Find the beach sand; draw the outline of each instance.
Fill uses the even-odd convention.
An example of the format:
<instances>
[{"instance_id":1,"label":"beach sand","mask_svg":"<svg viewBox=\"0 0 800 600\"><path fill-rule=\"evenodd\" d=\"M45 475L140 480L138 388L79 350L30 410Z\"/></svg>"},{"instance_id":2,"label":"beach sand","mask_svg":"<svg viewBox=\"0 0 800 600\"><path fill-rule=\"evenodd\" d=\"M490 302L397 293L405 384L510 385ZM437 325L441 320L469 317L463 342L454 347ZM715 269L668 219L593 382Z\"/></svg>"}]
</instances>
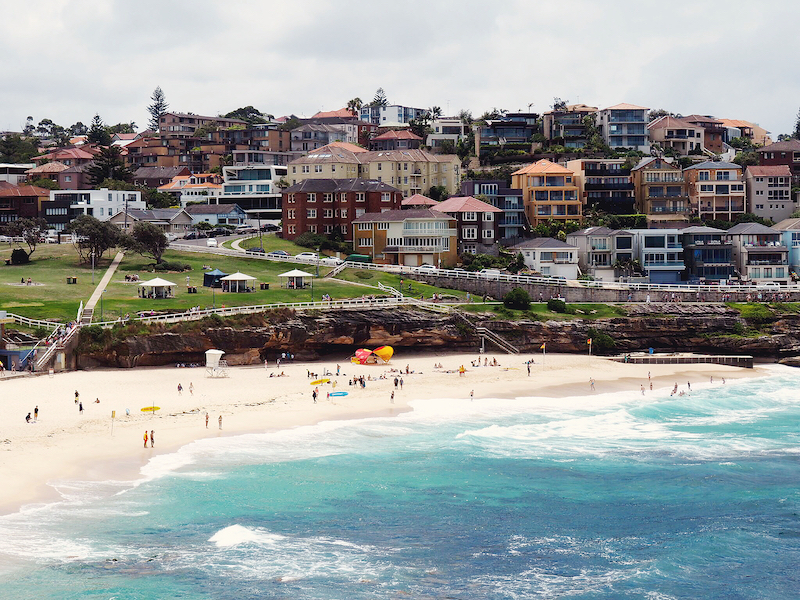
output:
<instances>
[{"instance_id":1,"label":"beach sand","mask_svg":"<svg viewBox=\"0 0 800 600\"><path fill-rule=\"evenodd\" d=\"M55 486L59 480L133 480L156 453L172 452L193 440L246 433L272 431L333 420L396 415L410 409L408 402L437 398L474 398L531 396L564 397L621 392L638 392L643 385L650 395L648 371L655 390L706 384L722 385L722 380L763 375L765 371L706 364L680 365L640 365L617 363L604 358L573 355L548 354L542 365L542 354L520 355L487 354L485 358L498 360L501 366L471 367L478 354L432 353L405 358L401 353L389 365L359 366L340 359L341 376L330 377L338 385L320 384L318 401L314 405L308 370L322 377L325 370L336 372L337 360L276 365L229 368L227 378L209 378L205 368L176 368L102 369L36 376L21 376L0 380L3 419L0 431L0 514L12 513L27 503L53 501L60 498ZM351 377L364 375L378 380L367 381L365 389L347 384ZM155 447L143 447L144 431L155 430ZM402 371L403 387L390 396L394 388L394 369ZM77 390L85 412L81 414L73 393ZM161 408L154 414L140 410L153 405ZM332 391L349 393L345 396L326 397ZM524 362L534 359L529 376ZM40 408L37 422L33 421L34 407ZM589 378L596 380L595 391L590 390ZM458 374L460 365L466 366L466 374ZM220 414L223 419L222 430L217 422ZM208 429L205 424L206 411L209 415ZM284 372L286 377L269 377ZM31 423L24 421L30 411Z\"/></svg>"}]
</instances>

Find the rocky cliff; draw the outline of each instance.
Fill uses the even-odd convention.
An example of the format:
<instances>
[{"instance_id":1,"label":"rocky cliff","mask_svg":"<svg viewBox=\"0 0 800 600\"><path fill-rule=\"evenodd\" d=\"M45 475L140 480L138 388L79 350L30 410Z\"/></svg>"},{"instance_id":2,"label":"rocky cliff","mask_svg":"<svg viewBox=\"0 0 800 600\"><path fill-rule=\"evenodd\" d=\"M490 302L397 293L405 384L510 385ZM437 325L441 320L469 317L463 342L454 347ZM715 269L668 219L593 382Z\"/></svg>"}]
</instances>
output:
<instances>
[{"instance_id":1,"label":"rocky cliff","mask_svg":"<svg viewBox=\"0 0 800 600\"><path fill-rule=\"evenodd\" d=\"M472 325L479 325L492 330L524 352L536 352L545 340L550 352L586 352L586 338L593 336L597 353L629 352L651 348L664 351L689 351L781 357L800 353L800 315L773 311L753 322L725 305L642 304L627 306L628 316L608 319L534 320L499 320L493 315L468 315L468 319L411 309L343 311L307 313L284 311L275 314L251 315L245 318L211 319L177 326L114 330L83 336L78 348L78 364L82 367L98 365L124 367L196 362L204 364L204 351L213 348L224 350L229 364L257 364L266 358L273 360L283 352L291 352L299 359L314 359L326 354L351 352L358 348L385 345L414 350L456 349L475 350L480 342Z\"/></svg>"}]
</instances>

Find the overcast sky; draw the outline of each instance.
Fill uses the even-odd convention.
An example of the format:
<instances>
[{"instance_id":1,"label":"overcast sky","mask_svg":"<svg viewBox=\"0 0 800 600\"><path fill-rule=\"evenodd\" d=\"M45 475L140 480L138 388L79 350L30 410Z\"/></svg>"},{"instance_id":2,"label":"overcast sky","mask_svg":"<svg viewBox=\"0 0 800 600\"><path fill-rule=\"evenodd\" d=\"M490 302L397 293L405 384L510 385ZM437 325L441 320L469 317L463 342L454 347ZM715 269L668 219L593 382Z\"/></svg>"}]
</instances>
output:
<instances>
[{"instance_id":1,"label":"overcast sky","mask_svg":"<svg viewBox=\"0 0 800 600\"><path fill-rule=\"evenodd\" d=\"M753 121L776 135L792 131L800 102L796 32L800 17L800 2L789 0L648 1L608 0L383 1L157 0L1 0L0 47L3 80L0 89L0 130L20 130L29 114L37 122L46 117L66 127L80 120L87 125L97 112L107 124L135 121L141 131L146 127L151 93L157 85L163 89L171 110L216 116L247 104L277 116L293 113L301 116L341 108L354 96L370 101L378 87L384 88L390 102L418 107L441 106L445 114L468 108L476 116L493 107L540 112L550 109L554 96L602 108L624 102L686 114L698 113Z\"/></svg>"}]
</instances>

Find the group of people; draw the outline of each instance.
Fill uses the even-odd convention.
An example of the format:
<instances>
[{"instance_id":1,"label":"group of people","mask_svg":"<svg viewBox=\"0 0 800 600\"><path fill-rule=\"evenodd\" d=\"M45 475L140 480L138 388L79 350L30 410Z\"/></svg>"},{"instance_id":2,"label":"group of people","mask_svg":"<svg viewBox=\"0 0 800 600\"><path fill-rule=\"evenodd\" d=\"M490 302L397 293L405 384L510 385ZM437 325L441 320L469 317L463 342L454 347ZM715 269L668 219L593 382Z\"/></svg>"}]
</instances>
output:
<instances>
[{"instance_id":1,"label":"group of people","mask_svg":"<svg viewBox=\"0 0 800 600\"><path fill-rule=\"evenodd\" d=\"M495 357L491 360L493 361L489 361L487 357L483 357L483 367L494 366L500 366L500 364ZM470 364L474 367L481 367L481 359L480 357L476 360L472 360Z\"/></svg>"},{"instance_id":2,"label":"group of people","mask_svg":"<svg viewBox=\"0 0 800 600\"><path fill-rule=\"evenodd\" d=\"M38 411L39 413L38 405L36 405L34 410L33 413L33 420L34 422L38 421ZM30 412L25 416L26 423L30 423L31 421L31 414Z\"/></svg>"},{"instance_id":3,"label":"group of people","mask_svg":"<svg viewBox=\"0 0 800 600\"><path fill-rule=\"evenodd\" d=\"M209 423L209 414L207 411L205 414L205 426L207 430ZM218 418L218 423L220 431L222 428L223 418L221 414L220 414Z\"/></svg>"},{"instance_id":4,"label":"group of people","mask_svg":"<svg viewBox=\"0 0 800 600\"><path fill-rule=\"evenodd\" d=\"M150 448L154 447L154 430L150 430L149 435ZM143 438L144 440L144 446L146 449L148 442L148 432L149 431L145 430Z\"/></svg>"}]
</instances>

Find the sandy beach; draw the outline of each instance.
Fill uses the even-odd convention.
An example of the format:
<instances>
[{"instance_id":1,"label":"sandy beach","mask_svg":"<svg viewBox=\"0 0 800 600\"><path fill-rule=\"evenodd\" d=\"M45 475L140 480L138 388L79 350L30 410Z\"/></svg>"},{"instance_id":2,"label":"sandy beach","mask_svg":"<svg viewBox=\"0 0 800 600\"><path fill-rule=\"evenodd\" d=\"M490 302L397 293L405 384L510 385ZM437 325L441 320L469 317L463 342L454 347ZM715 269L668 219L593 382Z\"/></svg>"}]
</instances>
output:
<instances>
[{"instance_id":1,"label":"sandy beach","mask_svg":"<svg viewBox=\"0 0 800 600\"><path fill-rule=\"evenodd\" d=\"M723 385L722 380L763 375L765 371L705 364L685 365L628 365L597 357L549 354L542 365L542 355L485 355L490 362L496 357L500 366L471 366L478 354L433 353L405 358L402 353L386 365L365 366L350 364L344 356L338 362L341 374L336 377L337 360L308 363L290 363L230 368L227 378L208 378L205 367L78 371L48 376L24 376L0 380L0 393L3 399L3 424L0 433L0 475L4 483L0 497L0 514L12 513L27 503L53 501L60 497L54 484L67 479L130 480L137 478L140 470L155 454L171 452L197 439L285 429L330 420L396 415L410 409L408 402L436 398L474 398L529 396L564 397L621 392L655 391L677 385L687 391L687 383ZM323 377L326 371L333 373L330 384L312 386L309 371ZM155 431L155 447L143 446L144 431ZM351 378L365 376L366 388L348 385ZM403 379L403 388L395 391L394 375ZM316 405L311 398L315 386L320 390ZM161 408L154 413L140 410L154 405ZM82 414L75 400L75 390L84 409ZM343 396L328 397L329 392L348 392ZM525 363L534 359L529 376ZM38 419L34 420L34 409L38 406ZM467 372L457 372L462 364ZM24 418L31 412L31 423Z\"/></svg>"}]
</instances>

